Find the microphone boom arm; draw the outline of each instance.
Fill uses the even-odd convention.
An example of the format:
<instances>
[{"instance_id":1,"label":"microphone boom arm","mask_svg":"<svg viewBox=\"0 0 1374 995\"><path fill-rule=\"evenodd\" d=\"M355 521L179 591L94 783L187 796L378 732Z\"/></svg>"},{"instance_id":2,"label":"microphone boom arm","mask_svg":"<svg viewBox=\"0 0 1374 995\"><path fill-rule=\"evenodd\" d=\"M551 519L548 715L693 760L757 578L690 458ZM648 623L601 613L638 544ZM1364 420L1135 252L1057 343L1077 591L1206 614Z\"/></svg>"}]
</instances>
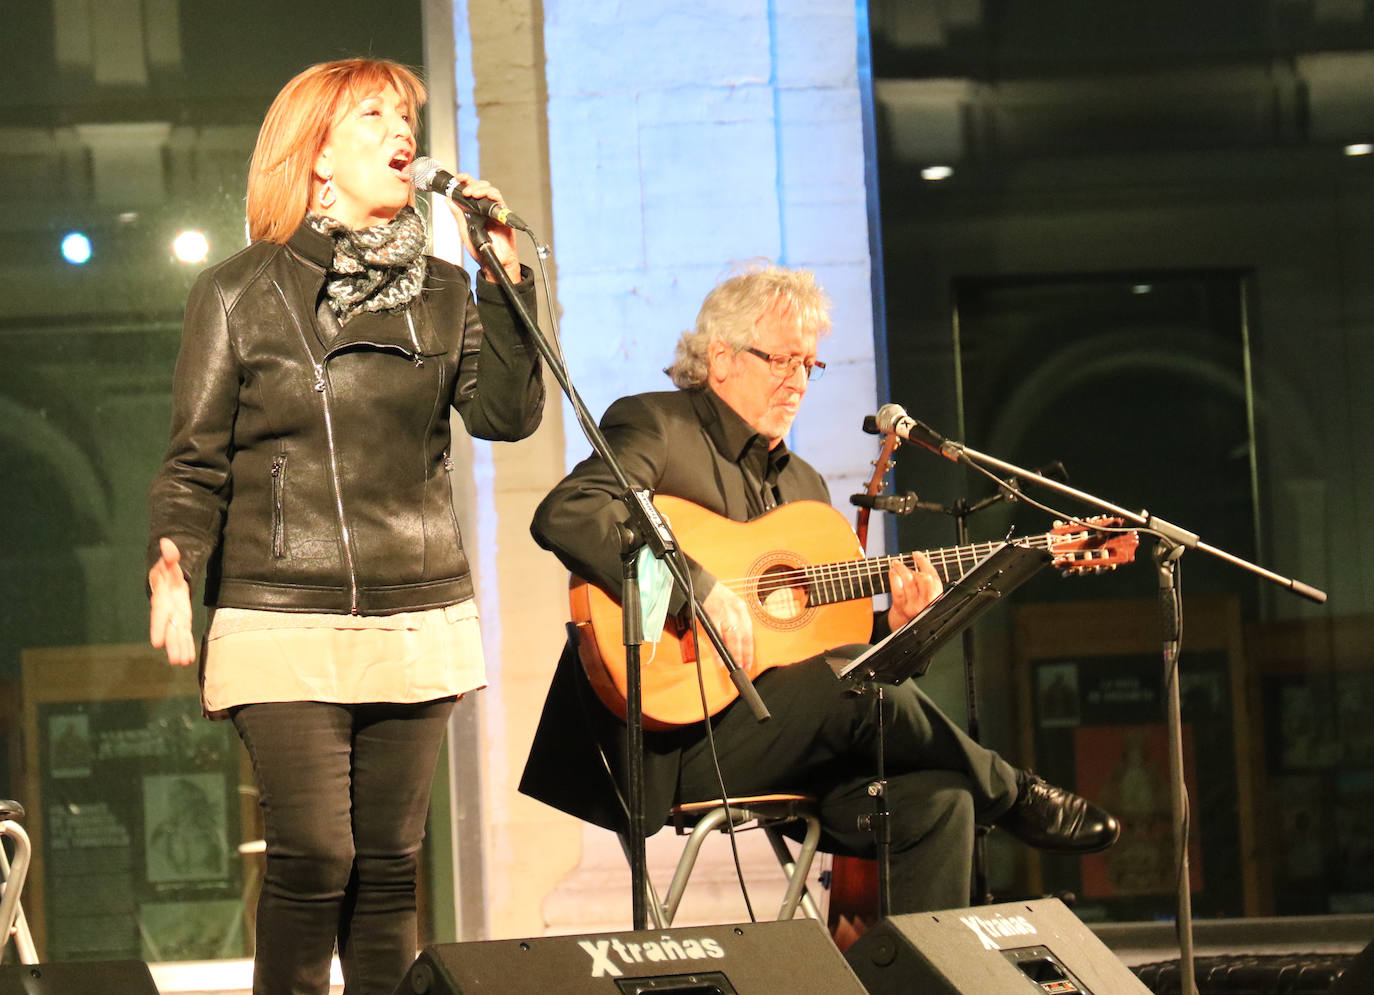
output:
<instances>
[{"instance_id":1,"label":"microphone boom arm","mask_svg":"<svg viewBox=\"0 0 1374 995\"><path fill-rule=\"evenodd\" d=\"M976 463L1022 480L1033 480L1062 494L1102 509L1163 537L1167 542L1191 549L1197 549L1267 580L1315 603L1325 603L1327 596L1325 592L1292 578L1286 577L1200 540L1199 536L1146 511L1134 512L1044 475L997 458L956 441L941 438L938 452L947 458L972 465Z\"/></svg>"}]
</instances>

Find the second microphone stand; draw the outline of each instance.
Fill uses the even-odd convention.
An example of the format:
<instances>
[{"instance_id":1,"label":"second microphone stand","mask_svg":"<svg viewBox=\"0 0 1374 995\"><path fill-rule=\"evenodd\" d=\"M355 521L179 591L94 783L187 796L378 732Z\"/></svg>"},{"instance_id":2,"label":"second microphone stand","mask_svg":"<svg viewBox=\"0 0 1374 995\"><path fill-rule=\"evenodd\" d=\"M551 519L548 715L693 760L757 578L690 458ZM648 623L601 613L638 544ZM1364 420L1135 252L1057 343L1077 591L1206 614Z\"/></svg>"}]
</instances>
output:
<instances>
[{"instance_id":1,"label":"second microphone stand","mask_svg":"<svg viewBox=\"0 0 1374 995\"><path fill-rule=\"evenodd\" d=\"M961 634L966 712L966 732L975 744L981 744L981 731L976 682L976 661L974 632L970 627ZM954 519L957 545L963 546L969 543L967 521L970 516L1007 498L1007 491L1000 491L972 504L961 498L950 506L939 509ZM971 897L974 904L992 904L993 898L988 888L986 847L987 831L980 826L975 835L974 844Z\"/></svg>"},{"instance_id":2,"label":"second microphone stand","mask_svg":"<svg viewBox=\"0 0 1374 995\"><path fill-rule=\"evenodd\" d=\"M898 515L905 515L917 510L947 515L954 519L957 546L966 546L969 542L967 518L1003 500L1014 499L1005 488L972 504L961 498L949 506L920 500L914 492L862 502ZM976 663L974 633L970 626L961 633L967 734L976 743L982 744L976 684ZM991 904L993 898L987 885L986 831L981 828L975 835L971 883L971 904Z\"/></svg>"}]
</instances>

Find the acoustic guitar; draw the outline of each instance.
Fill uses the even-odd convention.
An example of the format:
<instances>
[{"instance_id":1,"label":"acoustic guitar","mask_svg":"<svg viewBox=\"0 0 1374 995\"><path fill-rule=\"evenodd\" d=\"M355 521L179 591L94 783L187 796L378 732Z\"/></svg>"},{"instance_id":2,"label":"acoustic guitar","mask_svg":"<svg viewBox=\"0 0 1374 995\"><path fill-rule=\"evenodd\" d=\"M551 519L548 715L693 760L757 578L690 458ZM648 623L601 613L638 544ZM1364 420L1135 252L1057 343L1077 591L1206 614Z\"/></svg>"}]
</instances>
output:
<instances>
[{"instance_id":1,"label":"acoustic guitar","mask_svg":"<svg viewBox=\"0 0 1374 995\"><path fill-rule=\"evenodd\" d=\"M830 505L813 501L791 502L747 523L735 522L685 500L659 495L653 503L669 519L683 551L744 599L754 620L755 676L770 668L798 662L836 646L866 642L872 633L872 596L888 591L890 561L898 558L913 567L913 556L865 558L846 519ZM703 720L692 633L671 617L659 639L641 649L642 697L645 728L663 730ZM579 655L587 676L603 703L620 717L625 718L626 676L620 605L606 590L575 575L570 582L571 615L578 630ZM1050 551L1055 566L1066 574L1098 572L1132 561L1139 539L1134 531L1121 531L1121 520L1106 517L1058 524L1049 533L1017 540L1020 544ZM731 702L738 693L704 633L699 636L707 715L714 715ZM927 551L926 555L946 585L960 577L1001 543L989 542Z\"/></svg>"}]
</instances>

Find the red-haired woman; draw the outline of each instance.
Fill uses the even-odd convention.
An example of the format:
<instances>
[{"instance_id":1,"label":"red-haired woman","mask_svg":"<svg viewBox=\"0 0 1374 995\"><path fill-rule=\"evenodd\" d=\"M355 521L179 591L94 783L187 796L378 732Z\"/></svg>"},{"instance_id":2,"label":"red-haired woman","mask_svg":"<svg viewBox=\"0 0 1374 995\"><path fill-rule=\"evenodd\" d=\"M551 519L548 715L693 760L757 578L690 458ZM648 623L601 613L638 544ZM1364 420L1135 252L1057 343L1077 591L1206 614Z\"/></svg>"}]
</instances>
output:
<instances>
[{"instance_id":1,"label":"red-haired woman","mask_svg":"<svg viewBox=\"0 0 1374 995\"><path fill-rule=\"evenodd\" d=\"M470 573L451 505L450 414L455 408L473 437L514 442L535 431L544 405L540 366L500 288L483 273L474 298L464 269L425 254L426 228L414 208L408 169L416 151L414 120L426 94L413 72L389 60L357 59L312 66L288 83L269 108L251 162L247 203L250 246L201 274L190 294L174 382L173 421L167 456L150 489L150 639L178 666L196 659L189 588L203 579L210 616L201 656L201 686L206 714L232 719L253 762L265 825L266 874L258 906L254 993L325 993L336 943L350 995L389 995L416 956L416 867L438 747L455 698L486 683ZM508 228L488 222L498 259L531 310L535 299ZM465 194L500 201L497 189L463 176Z\"/></svg>"}]
</instances>

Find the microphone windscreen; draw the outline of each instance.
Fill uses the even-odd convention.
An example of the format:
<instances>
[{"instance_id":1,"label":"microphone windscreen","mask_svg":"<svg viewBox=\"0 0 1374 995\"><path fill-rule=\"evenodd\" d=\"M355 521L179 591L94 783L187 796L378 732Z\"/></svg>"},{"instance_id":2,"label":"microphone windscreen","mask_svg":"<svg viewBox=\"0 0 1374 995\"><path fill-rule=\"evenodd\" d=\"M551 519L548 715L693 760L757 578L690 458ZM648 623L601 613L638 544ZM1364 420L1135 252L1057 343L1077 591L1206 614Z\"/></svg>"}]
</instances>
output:
<instances>
[{"instance_id":1,"label":"microphone windscreen","mask_svg":"<svg viewBox=\"0 0 1374 995\"><path fill-rule=\"evenodd\" d=\"M884 432L890 432L895 430L902 419L907 418L907 413L901 405L894 403L888 403L880 407L875 417L877 427Z\"/></svg>"},{"instance_id":2,"label":"microphone windscreen","mask_svg":"<svg viewBox=\"0 0 1374 995\"><path fill-rule=\"evenodd\" d=\"M433 158L426 156L419 156L412 161L410 171L410 180L415 189L425 193L436 189L435 179L441 171L441 167Z\"/></svg>"}]
</instances>

